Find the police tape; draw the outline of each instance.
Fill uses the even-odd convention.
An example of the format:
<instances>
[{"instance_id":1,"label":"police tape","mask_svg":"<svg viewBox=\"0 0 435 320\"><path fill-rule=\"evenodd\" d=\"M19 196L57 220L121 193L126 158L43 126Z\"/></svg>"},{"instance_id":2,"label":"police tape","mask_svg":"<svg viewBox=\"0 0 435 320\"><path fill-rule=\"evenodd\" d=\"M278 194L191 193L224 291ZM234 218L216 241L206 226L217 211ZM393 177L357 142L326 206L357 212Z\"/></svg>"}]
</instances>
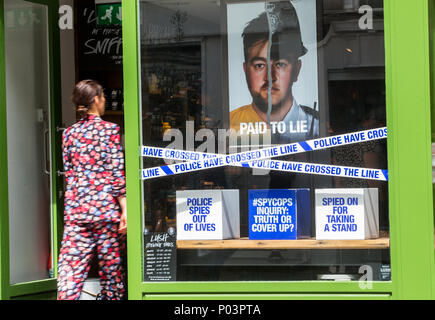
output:
<instances>
[{"instance_id":1,"label":"police tape","mask_svg":"<svg viewBox=\"0 0 435 320\"><path fill-rule=\"evenodd\" d=\"M353 167L320 164L272 160L261 160L259 161L255 160L248 163L242 163L241 167L264 169L287 172L301 173L319 175L354 178L383 181L388 181L388 171L380 169L373 169Z\"/></svg>"},{"instance_id":2,"label":"police tape","mask_svg":"<svg viewBox=\"0 0 435 320\"><path fill-rule=\"evenodd\" d=\"M159 177L179 174L227 166L243 166L241 163L247 164L256 161L267 160L271 158L312 151L320 150L335 147L387 138L387 127L368 130L334 136L287 144L249 151L227 155L204 153L203 152L179 150L142 146L140 156L182 161L189 161L187 162L145 169L142 172L142 179L145 180Z\"/></svg>"},{"instance_id":3,"label":"police tape","mask_svg":"<svg viewBox=\"0 0 435 320\"><path fill-rule=\"evenodd\" d=\"M239 167L261 169L285 172L300 173L328 176L344 177L362 179L384 181L388 181L388 170L353 167L330 165L310 163L284 161L276 160L254 160L254 161L242 163L236 163L232 165ZM156 168L144 169L142 171L142 179L145 180L172 175L171 173L166 171L163 167L154 167Z\"/></svg>"}]
</instances>

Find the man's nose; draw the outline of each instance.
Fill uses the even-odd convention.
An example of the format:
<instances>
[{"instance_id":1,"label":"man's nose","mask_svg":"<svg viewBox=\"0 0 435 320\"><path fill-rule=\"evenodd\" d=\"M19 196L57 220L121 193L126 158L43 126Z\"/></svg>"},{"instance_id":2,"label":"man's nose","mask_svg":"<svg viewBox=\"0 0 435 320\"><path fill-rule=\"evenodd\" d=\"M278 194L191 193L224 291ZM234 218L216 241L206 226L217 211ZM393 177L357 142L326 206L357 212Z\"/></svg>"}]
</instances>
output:
<instances>
[{"instance_id":1,"label":"man's nose","mask_svg":"<svg viewBox=\"0 0 435 320\"><path fill-rule=\"evenodd\" d=\"M275 82L277 79L277 67L275 67L272 63L272 65L268 63L266 68L265 68L264 81L267 82L269 81L269 68L271 68L271 78L272 82Z\"/></svg>"},{"instance_id":2,"label":"man's nose","mask_svg":"<svg viewBox=\"0 0 435 320\"><path fill-rule=\"evenodd\" d=\"M277 67L274 65L272 65L271 70L271 74L272 80L274 83L277 79Z\"/></svg>"}]
</instances>

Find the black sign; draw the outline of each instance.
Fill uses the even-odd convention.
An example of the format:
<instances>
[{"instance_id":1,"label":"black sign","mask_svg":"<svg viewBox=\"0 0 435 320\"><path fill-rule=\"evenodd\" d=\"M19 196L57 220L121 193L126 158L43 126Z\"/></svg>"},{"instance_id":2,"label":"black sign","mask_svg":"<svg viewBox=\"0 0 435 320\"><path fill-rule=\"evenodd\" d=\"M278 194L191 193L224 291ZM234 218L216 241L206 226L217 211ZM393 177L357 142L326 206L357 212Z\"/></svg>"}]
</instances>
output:
<instances>
[{"instance_id":1,"label":"black sign","mask_svg":"<svg viewBox=\"0 0 435 320\"><path fill-rule=\"evenodd\" d=\"M79 32L77 32L77 48L78 61L81 69L102 70L122 70L122 30L121 26L114 25L98 26L98 18L95 3L94 1L81 1L77 2L78 6L77 15L77 23Z\"/></svg>"},{"instance_id":2,"label":"black sign","mask_svg":"<svg viewBox=\"0 0 435 320\"><path fill-rule=\"evenodd\" d=\"M383 281L391 281L391 266L389 265L384 264L380 266L380 280Z\"/></svg>"},{"instance_id":3,"label":"black sign","mask_svg":"<svg viewBox=\"0 0 435 320\"><path fill-rule=\"evenodd\" d=\"M176 281L176 238L175 234L163 233L149 233L144 236L145 255L144 256L145 281Z\"/></svg>"}]
</instances>

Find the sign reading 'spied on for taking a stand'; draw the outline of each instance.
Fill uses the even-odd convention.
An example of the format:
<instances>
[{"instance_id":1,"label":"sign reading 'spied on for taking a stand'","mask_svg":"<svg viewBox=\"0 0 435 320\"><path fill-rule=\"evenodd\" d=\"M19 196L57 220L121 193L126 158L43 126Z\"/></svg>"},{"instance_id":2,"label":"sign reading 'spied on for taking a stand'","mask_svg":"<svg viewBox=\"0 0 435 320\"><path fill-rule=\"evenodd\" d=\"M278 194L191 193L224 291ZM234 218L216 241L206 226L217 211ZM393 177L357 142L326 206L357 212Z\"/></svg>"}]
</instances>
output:
<instances>
[{"instance_id":1,"label":"sign reading 'spied on for taking a stand'","mask_svg":"<svg viewBox=\"0 0 435 320\"><path fill-rule=\"evenodd\" d=\"M379 238L379 218L378 195L378 189L372 188L367 188L363 189L315 189L316 220L316 239L321 240L361 240L375 238Z\"/></svg>"},{"instance_id":2,"label":"sign reading 'spied on for taking a stand'","mask_svg":"<svg viewBox=\"0 0 435 320\"><path fill-rule=\"evenodd\" d=\"M177 217L177 240L212 240L235 239L240 238L240 223L239 200L239 190L187 190L185 191L177 191L176 195Z\"/></svg>"}]
</instances>

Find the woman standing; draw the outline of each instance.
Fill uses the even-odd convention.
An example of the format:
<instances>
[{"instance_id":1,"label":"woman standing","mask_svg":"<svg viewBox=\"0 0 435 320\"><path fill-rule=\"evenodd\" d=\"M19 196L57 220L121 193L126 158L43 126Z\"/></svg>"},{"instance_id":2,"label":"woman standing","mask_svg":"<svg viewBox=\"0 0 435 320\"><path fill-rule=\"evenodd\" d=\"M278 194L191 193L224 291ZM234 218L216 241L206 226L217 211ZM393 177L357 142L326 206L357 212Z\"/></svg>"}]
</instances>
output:
<instances>
[{"instance_id":1,"label":"woman standing","mask_svg":"<svg viewBox=\"0 0 435 320\"><path fill-rule=\"evenodd\" d=\"M85 80L77 83L72 96L72 101L81 116L81 120L63 132L63 156L66 182L65 203L64 231L58 266L58 300L76 300L80 298L81 290L89 272L91 260L96 247L98 255L101 290L99 298L111 300L119 300L123 298L124 292L124 271L121 264L123 236L126 232L126 210L124 158L120 141L120 130L118 125L100 119L105 110L105 99L103 89L98 83L92 80Z\"/></svg>"}]
</instances>

